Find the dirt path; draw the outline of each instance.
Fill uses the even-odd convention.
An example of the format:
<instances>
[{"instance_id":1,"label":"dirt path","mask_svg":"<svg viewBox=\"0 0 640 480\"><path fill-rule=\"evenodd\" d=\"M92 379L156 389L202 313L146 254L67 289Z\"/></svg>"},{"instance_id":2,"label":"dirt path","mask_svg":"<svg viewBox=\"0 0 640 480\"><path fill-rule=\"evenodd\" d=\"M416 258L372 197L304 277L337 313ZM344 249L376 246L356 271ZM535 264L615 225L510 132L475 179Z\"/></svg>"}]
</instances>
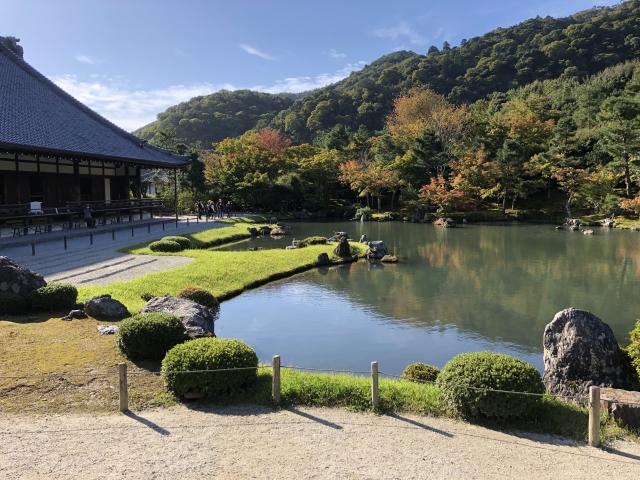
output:
<instances>
[{"instance_id":1,"label":"dirt path","mask_svg":"<svg viewBox=\"0 0 640 480\"><path fill-rule=\"evenodd\" d=\"M504 433L445 419L411 416L379 416L353 413L340 409L303 409L278 411L252 406L191 410L185 407L125 415L75 415L28 417L11 416L0 419L0 478L21 478L274 478L402 479L425 478L534 478L538 479L605 478L628 479L637 478L640 467L640 445L620 441L606 451L550 436Z\"/></svg>"}]
</instances>

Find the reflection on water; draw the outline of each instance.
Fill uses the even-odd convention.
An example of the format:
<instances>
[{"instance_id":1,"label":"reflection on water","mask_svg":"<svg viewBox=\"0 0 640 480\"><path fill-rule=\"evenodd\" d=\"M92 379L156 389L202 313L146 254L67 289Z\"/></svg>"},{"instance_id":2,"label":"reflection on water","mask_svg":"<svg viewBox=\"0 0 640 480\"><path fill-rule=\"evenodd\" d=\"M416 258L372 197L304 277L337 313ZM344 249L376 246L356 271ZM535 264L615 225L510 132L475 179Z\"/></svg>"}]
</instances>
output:
<instances>
[{"instance_id":1,"label":"reflection on water","mask_svg":"<svg viewBox=\"0 0 640 480\"><path fill-rule=\"evenodd\" d=\"M544 328L556 312L570 306L589 310L607 322L623 344L639 313L640 232L598 230L592 237L544 225L472 225L454 229L444 229L427 225L400 223L306 223L293 223L290 235L281 239L259 238L224 248L242 250L249 246L284 247L294 238L329 234L346 229L354 239L365 233L369 239L382 239L403 262L393 265L372 264L364 261L349 265L318 269L246 293L223 304L216 330L221 336L241 338L254 347L262 360L279 353L284 363L306 366L367 370L372 360L379 360L381 372L398 373L409 363L419 361L441 366L456 353L487 349L515 355L542 369L542 336Z\"/></svg>"}]
</instances>

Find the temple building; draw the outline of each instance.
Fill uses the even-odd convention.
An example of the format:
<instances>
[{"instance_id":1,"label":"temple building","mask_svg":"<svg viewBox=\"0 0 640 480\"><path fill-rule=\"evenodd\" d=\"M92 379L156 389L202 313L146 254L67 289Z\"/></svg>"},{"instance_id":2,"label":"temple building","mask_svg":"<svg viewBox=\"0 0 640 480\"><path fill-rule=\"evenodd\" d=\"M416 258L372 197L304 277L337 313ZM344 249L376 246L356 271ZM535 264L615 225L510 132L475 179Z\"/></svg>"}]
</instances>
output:
<instances>
[{"instance_id":1,"label":"temple building","mask_svg":"<svg viewBox=\"0 0 640 480\"><path fill-rule=\"evenodd\" d=\"M36 214L53 216L68 213L79 213L82 204L89 203L97 210L112 210L116 205L126 210L140 207L144 202L136 202L141 196L141 169L170 169L175 171L189 164L189 158L154 146L113 124L77 100L25 62L19 40L13 37L0 37L0 226L12 219L30 226Z\"/></svg>"}]
</instances>

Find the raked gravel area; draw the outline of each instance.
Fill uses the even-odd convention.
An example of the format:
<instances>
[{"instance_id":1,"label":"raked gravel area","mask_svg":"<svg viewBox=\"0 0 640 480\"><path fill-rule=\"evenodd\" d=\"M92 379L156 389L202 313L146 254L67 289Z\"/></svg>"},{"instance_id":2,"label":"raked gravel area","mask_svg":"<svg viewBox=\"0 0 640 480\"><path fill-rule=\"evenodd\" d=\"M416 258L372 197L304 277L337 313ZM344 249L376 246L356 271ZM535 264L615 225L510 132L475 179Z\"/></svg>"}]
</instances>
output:
<instances>
[{"instance_id":1,"label":"raked gravel area","mask_svg":"<svg viewBox=\"0 0 640 480\"><path fill-rule=\"evenodd\" d=\"M133 222L134 235L128 230L117 231L113 240L111 230L95 230L92 244L89 236L68 238L66 250L61 237L35 245L36 255L32 255L31 245L0 248L0 255L7 256L24 266L43 275L48 282L55 281L67 282L79 286L106 285L116 281L125 281L147 274L176 268L191 262L192 258L176 256L163 256L133 255L117 252L118 249L139 243L158 239L168 235L176 235L229 226L224 223L205 222L196 223L192 221L188 227L183 220L176 229L170 221L164 231L161 225L153 225L150 234L146 224ZM39 239L46 238L43 234Z\"/></svg>"},{"instance_id":2,"label":"raked gravel area","mask_svg":"<svg viewBox=\"0 0 640 480\"><path fill-rule=\"evenodd\" d=\"M101 415L5 416L0 419L0 478L12 479L33 478L133 479L218 478L241 479L248 478L383 479L463 478L576 479L595 478L638 479L640 470L640 445L628 442L618 442L605 449L592 448L580 443L545 435L499 432L452 420L409 415L393 416L349 412L343 409L290 409L277 411L257 406L199 409L182 407L134 413Z\"/></svg>"}]
</instances>

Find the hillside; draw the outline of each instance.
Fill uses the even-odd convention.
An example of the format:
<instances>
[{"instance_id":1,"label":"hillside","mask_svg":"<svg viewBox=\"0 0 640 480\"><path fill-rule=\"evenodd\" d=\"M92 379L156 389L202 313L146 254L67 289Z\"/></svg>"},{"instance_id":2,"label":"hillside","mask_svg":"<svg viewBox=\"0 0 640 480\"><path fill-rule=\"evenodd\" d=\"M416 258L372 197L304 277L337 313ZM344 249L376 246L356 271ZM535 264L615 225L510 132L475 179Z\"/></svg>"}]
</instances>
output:
<instances>
[{"instance_id":1,"label":"hillside","mask_svg":"<svg viewBox=\"0 0 640 480\"><path fill-rule=\"evenodd\" d=\"M450 47L446 42L441 51L432 46L426 56L407 52L397 52L383 57L338 83L325 87L306 97L297 101L288 109L279 113L271 123L272 127L283 130L296 141L310 141L319 132L341 123L354 130L363 124L370 130L380 130L397 94L414 86L426 86L458 103L470 103L494 92L504 92L535 81L559 78L585 78L613 65L640 57L640 0L631 0L618 6L586 10L565 18L533 18L510 28L499 28L482 36L462 41L460 46Z\"/></svg>"},{"instance_id":2,"label":"hillside","mask_svg":"<svg viewBox=\"0 0 640 480\"><path fill-rule=\"evenodd\" d=\"M228 137L235 137L256 127L264 127L273 119L276 114L292 105L294 101L301 94L289 94L277 95L247 90L230 91L222 90L211 95L195 97L190 100L171 107L158 115L157 120L135 132L137 135L152 141L156 132L166 128L171 125L176 128L176 138L185 143L189 144L199 141L207 148L214 142L218 142Z\"/></svg>"},{"instance_id":3,"label":"hillside","mask_svg":"<svg viewBox=\"0 0 640 480\"><path fill-rule=\"evenodd\" d=\"M271 95L252 91L220 92L204 97L198 97L169 109L158 115L158 120L138 131L139 135L151 139L156 129L175 125L178 139L187 143L199 140L206 146L228 137L235 137L250 129L268 126L282 131L296 143L310 142L319 134L340 123L355 131L362 124L371 132L380 131L397 95L415 86L424 86L446 96L454 103L470 103L496 92L504 92L538 81L553 79L582 79L617 64L640 57L640 0L631 0L614 7L596 7L565 18L538 17L508 28L500 28L481 36L462 41L460 46L451 47L445 42L442 49L431 47L425 56L403 50L384 56L339 82L304 94Z\"/></svg>"}]
</instances>

